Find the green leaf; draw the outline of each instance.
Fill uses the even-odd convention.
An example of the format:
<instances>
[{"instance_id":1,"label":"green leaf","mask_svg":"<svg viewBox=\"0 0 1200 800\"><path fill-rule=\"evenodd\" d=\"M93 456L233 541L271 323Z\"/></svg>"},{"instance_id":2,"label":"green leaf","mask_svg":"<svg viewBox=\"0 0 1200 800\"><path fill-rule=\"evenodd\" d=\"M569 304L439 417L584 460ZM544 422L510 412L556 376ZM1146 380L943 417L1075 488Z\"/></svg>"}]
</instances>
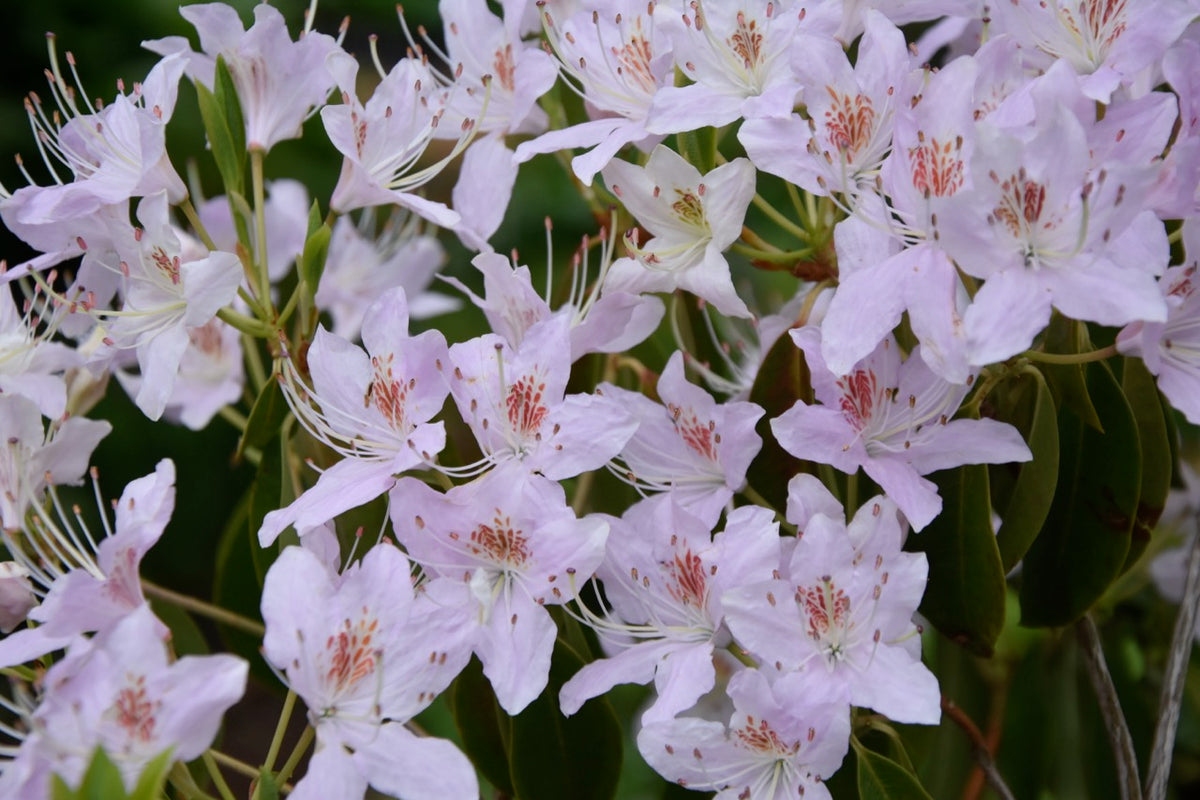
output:
<instances>
[{"instance_id":1,"label":"green leaf","mask_svg":"<svg viewBox=\"0 0 1200 800\"><path fill-rule=\"evenodd\" d=\"M1057 415L1050 389L1039 371L1031 368L1028 372L1006 383L996 418L1012 423L1022 432L1032 453L1032 460L1021 464L993 465L989 470L994 486L997 481L1005 481L1009 487L1003 505L998 508L1002 521L996 537L1004 573L1009 573L1024 556L1042 528L1054 498L1059 469L1059 439ZM1010 476L1014 471L1017 475L1014 482Z\"/></svg>"},{"instance_id":2,"label":"green leaf","mask_svg":"<svg viewBox=\"0 0 1200 800\"><path fill-rule=\"evenodd\" d=\"M244 121L234 85L223 58L218 57L215 70L214 87L211 91L200 82L195 83L199 105L209 144L227 192L242 193L244 186L246 150Z\"/></svg>"},{"instance_id":3,"label":"green leaf","mask_svg":"<svg viewBox=\"0 0 1200 800\"><path fill-rule=\"evenodd\" d=\"M297 263L302 294L300 299L301 319L306 331L311 318L316 319L311 313L314 297L319 285L327 257L332 232L329 225L322 222L318 201L314 200L310 211L308 223L308 232L301 256Z\"/></svg>"},{"instance_id":4,"label":"green leaf","mask_svg":"<svg viewBox=\"0 0 1200 800\"><path fill-rule=\"evenodd\" d=\"M279 796L279 788L274 776L270 771L264 768L260 770L260 773L257 779L257 791L255 796L257 800L278 800Z\"/></svg>"},{"instance_id":5,"label":"green leaf","mask_svg":"<svg viewBox=\"0 0 1200 800\"><path fill-rule=\"evenodd\" d=\"M289 412L286 400L277 380L272 376L263 387L255 402L247 421L246 427L239 442L235 458L240 459L246 447L262 448L278 435L283 422Z\"/></svg>"},{"instance_id":6,"label":"green leaf","mask_svg":"<svg viewBox=\"0 0 1200 800\"><path fill-rule=\"evenodd\" d=\"M94 751L92 759L80 783L79 788L73 791L59 776L55 775L52 784L52 797L56 800L124 800L128 797L120 771L103 750L99 747Z\"/></svg>"},{"instance_id":7,"label":"green leaf","mask_svg":"<svg viewBox=\"0 0 1200 800\"><path fill-rule=\"evenodd\" d=\"M1166 418L1155 380L1141 359L1125 357L1122 375L1122 388L1136 420L1141 451L1143 468L1140 495L1132 531L1131 545L1122 571L1128 570L1144 552L1163 510L1173 475L1173 458Z\"/></svg>"},{"instance_id":8,"label":"green leaf","mask_svg":"<svg viewBox=\"0 0 1200 800\"><path fill-rule=\"evenodd\" d=\"M861 745L855 738L850 739L857 757L857 780L860 800L932 800L915 775L896 762Z\"/></svg>"},{"instance_id":9,"label":"green leaf","mask_svg":"<svg viewBox=\"0 0 1200 800\"><path fill-rule=\"evenodd\" d=\"M763 408L766 412L755 427L763 442L762 448L747 470L748 483L778 510L785 509L787 501L787 485L793 476L807 469L804 462L794 457L779 445L770 428L769 420L787 412L799 399L810 403L813 399L809 372L802 352L794 343L790 335L785 333L775 343L768 352L752 386L749 399Z\"/></svg>"},{"instance_id":10,"label":"green leaf","mask_svg":"<svg viewBox=\"0 0 1200 800\"><path fill-rule=\"evenodd\" d=\"M174 761L172 750L166 750L153 759L144 767L129 800L159 800L164 797L164 787L166 783L169 771Z\"/></svg>"},{"instance_id":11,"label":"green leaf","mask_svg":"<svg viewBox=\"0 0 1200 800\"><path fill-rule=\"evenodd\" d=\"M203 634L187 611L164 601L149 600L153 612L170 630L170 644L176 656L193 655L206 655L211 651Z\"/></svg>"},{"instance_id":12,"label":"green leaf","mask_svg":"<svg viewBox=\"0 0 1200 800\"><path fill-rule=\"evenodd\" d=\"M250 506L250 494L248 490L234 511L222 533L218 544L214 578L213 601L216 605L255 620L260 619L260 593L253 564L253 557L247 532L247 517ZM217 629L230 651L248 660L253 673L271 686L278 681L262 659L260 649L262 643L260 639L245 632L217 623Z\"/></svg>"},{"instance_id":13,"label":"green leaf","mask_svg":"<svg viewBox=\"0 0 1200 800\"><path fill-rule=\"evenodd\" d=\"M1005 575L991 524L988 473L985 465L968 465L940 473L935 477L943 503L942 512L920 534L908 537L907 546L912 551L925 553L929 563L929 580L919 609L940 632L978 655L990 656L1005 622Z\"/></svg>"},{"instance_id":14,"label":"green leaf","mask_svg":"<svg viewBox=\"0 0 1200 800\"><path fill-rule=\"evenodd\" d=\"M1116 379L1104 363L1090 363L1086 369L1086 388L1103 429L1098 429L1068 409L1060 411L1058 423L1061 451L1057 490L1043 529L1025 556L1020 595L1023 626L1058 626L1072 623L1085 613L1121 571L1129 551L1133 525L1138 506L1142 476L1142 460L1135 418Z\"/></svg>"},{"instance_id":15,"label":"green leaf","mask_svg":"<svg viewBox=\"0 0 1200 800\"><path fill-rule=\"evenodd\" d=\"M1086 364L1063 365L1045 364L1042 369L1054 393L1057 406L1069 408L1089 425L1098 429L1102 427L1098 413L1089 394L1085 376ZM1065 317L1055 311L1045 334L1045 347L1048 352L1070 354L1085 352L1091 349L1085 324Z\"/></svg>"},{"instance_id":16,"label":"green leaf","mask_svg":"<svg viewBox=\"0 0 1200 800\"><path fill-rule=\"evenodd\" d=\"M679 154L703 175L711 171L714 167L716 162L718 139L718 130L712 126L697 130L678 134L676 138Z\"/></svg>"},{"instance_id":17,"label":"green leaf","mask_svg":"<svg viewBox=\"0 0 1200 800\"><path fill-rule=\"evenodd\" d=\"M463 750L474 765L496 789L510 796L514 795L510 772L507 742L511 720L499 706L489 682L484 675L479 660L473 657L468 665L455 680L452 690L453 716L463 744Z\"/></svg>"},{"instance_id":18,"label":"green leaf","mask_svg":"<svg viewBox=\"0 0 1200 800\"><path fill-rule=\"evenodd\" d=\"M286 442L277 435L262 450L254 481L250 489L250 505L247 517L247 528L250 550L257 583L261 590L267 571L278 552L275 548L264 548L259 545L258 532L266 515L283 507L282 495L285 473Z\"/></svg>"},{"instance_id":19,"label":"green leaf","mask_svg":"<svg viewBox=\"0 0 1200 800\"><path fill-rule=\"evenodd\" d=\"M559 640L555 646L547 689L520 714L513 718L510 757L510 772L516 796L524 800L557 800L570 797L574 800L606 800L614 796L621 768L622 752L622 728L608 701L603 697L590 700L573 717L564 717L559 709L558 698L560 687L583 666L583 660Z\"/></svg>"}]
</instances>

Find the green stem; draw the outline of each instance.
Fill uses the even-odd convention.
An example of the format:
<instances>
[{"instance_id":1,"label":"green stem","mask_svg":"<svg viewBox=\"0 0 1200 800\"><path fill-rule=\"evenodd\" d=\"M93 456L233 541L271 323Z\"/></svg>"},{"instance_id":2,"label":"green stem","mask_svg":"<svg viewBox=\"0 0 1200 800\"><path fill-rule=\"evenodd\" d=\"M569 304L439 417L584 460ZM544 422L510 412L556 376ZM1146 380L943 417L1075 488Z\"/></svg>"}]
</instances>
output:
<instances>
[{"instance_id":1,"label":"green stem","mask_svg":"<svg viewBox=\"0 0 1200 800\"><path fill-rule=\"evenodd\" d=\"M207 770L223 800L236 800L235 796L226 782L210 752L205 752L202 757Z\"/></svg>"},{"instance_id":2,"label":"green stem","mask_svg":"<svg viewBox=\"0 0 1200 800\"><path fill-rule=\"evenodd\" d=\"M595 479L595 471L591 470L581 474L575 488L575 492L571 507L577 516L581 514L586 505L589 494Z\"/></svg>"},{"instance_id":3,"label":"green stem","mask_svg":"<svg viewBox=\"0 0 1200 800\"><path fill-rule=\"evenodd\" d=\"M846 499L844 505L848 516L852 516L858 510L858 473L856 472L847 476L846 488Z\"/></svg>"},{"instance_id":4,"label":"green stem","mask_svg":"<svg viewBox=\"0 0 1200 800\"><path fill-rule=\"evenodd\" d=\"M304 730L287 760L276 777L281 787L290 790L286 783L314 738L315 731L310 724Z\"/></svg>"},{"instance_id":5,"label":"green stem","mask_svg":"<svg viewBox=\"0 0 1200 800\"><path fill-rule=\"evenodd\" d=\"M255 261L259 285L259 297L264 304L270 304L270 281L268 273L267 246L265 215L265 186L263 174L263 151L255 148L251 152L252 188L254 199L255 237Z\"/></svg>"},{"instance_id":6,"label":"green stem","mask_svg":"<svg viewBox=\"0 0 1200 800\"><path fill-rule=\"evenodd\" d=\"M243 352L245 363L250 374L254 389L254 398L260 393L268 378L256 340L249 337L243 337Z\"/></svg>"},{"instance_id":7,"label":"green stem","mask_svg":"<svg viewBox=\"0 0 1200 800\"><path fill-rule=\"evenodd\" d=\"M732 250L749 258L756 261L777 264L791 265L811 257L814 253L810 247L791 251L772 251L762 250L735 242L730 246Z\"/></svg>"},{"instance_id":8,"label":"green stem","mask_svg":"<svg viewBox=\"0 0 1200 800\"><path fill-rule=\"evenodd\" d=\"M259 771L251 765L214 749L210 749L207 753L217 763L243 775L250 778L255 779L260 777Z\"/></svg>"},{"instance_id":9,"label":"green stem","mask_svg":"<svg viewBox=\"0 0 1200 800\"><path fill-rule=\"evenodd\" d=\"M208 250L214 251L219 249L214 242L201 221L196 210L191 201L190 197L186 197L180 207L188 221L197 235Z\"/></svg>"},{"instance_id":10,"label":"green stem","mask_svg":"<svg viewBox=\"0 0 1200 800\"><path fill-rule=\"evenodd\" d=\"M218 415L233 426L240 432L244 432L248 421L246 416L245 416L230 406L225 406L218 410Z\"/></svg>"},{"instance_id":11,"label":"green stem","mask_svg":"<svg viewBox=\"0 0 1200 800\"><path fill-rule=\"evenodd\" d=\"M776 209L761 195L755 194L752 199L752 203L770 219L780 227L803 241L808 241L809 233Z\"/></svg>"},{"instance_id":12,"label":"green stem","mask_svg":"<svg viewBox=\"0 0 1200 800\"><path fill-rule=\"evenodd\" d=\"M202 600L178 593L143 579L142 586L146 595L163 601L258 637L263 638L266 628L261 623Z\"/></svg>"},{"instance_id":13,"label":"green stem","mask_svg":"<svg viewBox=\"0 0 1200 800\"><path fill-rule=\"evenodd\" d=\"M297 696L294 690L289 689L285 699L277 725L263 765L265 770L272 771L280 749L285 732L296 702Z\"/></svg>"},{"instance_id":14,"label":"green stem","mask_svg":"<svg viewBox=\"0 0 1200 800\"><path fill-rule=\"evenodd\" d=\"M217 800L204 792L197 784L185 765L181 762L176 762L172 768L168 779L179 794L186 798L198 798L202 800Z\"/></svg>"},{"instance_id":15,"label":"green stem","mask_svg":"<svg viewBox=\"0 0 1200 800\"><path fill-rule=\"evenodd\" d=\"M1085 353L1071 354L1045 353L1045 352L1029 350L1021 353L1021 357L1031 361L1063 365L1073 365L1105 360L1118 354L1117 346L1114 344L1104 348Z\"/></svg>"},{"instance_id":16,"label":"green stem","mask_svg":"<svg viewBox=\"0 0 1200 800\"><path fill-rule=\"evenodd\" d=\"M757 662L745 651L740 649L736 644L731 642L726 648L738 661L753 669L758 667Z\"/></svg>"},{"instance_id":17,"label":"green stem","mask_svg":"<svg viewBox=\"0 0 1200 800\"><path fill-rule=\"evenodd\" d=\"M256 338L269 338L273 333L273 329L260 321L244 315L229 307L218 309L217 317L240 332Z\"/></svg>"}]
</instances>

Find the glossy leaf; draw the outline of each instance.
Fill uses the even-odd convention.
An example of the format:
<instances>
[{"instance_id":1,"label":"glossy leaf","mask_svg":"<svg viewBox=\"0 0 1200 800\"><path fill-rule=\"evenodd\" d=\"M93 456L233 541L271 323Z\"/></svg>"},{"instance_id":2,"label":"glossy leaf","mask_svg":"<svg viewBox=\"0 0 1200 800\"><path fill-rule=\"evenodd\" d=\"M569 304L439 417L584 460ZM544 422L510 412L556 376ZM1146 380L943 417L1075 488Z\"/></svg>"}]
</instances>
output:
<instances>
[{"instance_id":1,"label":"glossy leaf","mask_svg":"<svg viewBox=\"0 0 1200 800\"><path fill-rule=\"evenodd\" d=\"M771 430L769 421L787 411L799 400L813 402L809 372L801 350L796 346L790 336L785 333L775 343L768 352L751 389L750 400L764 408L766 412L755 428L763 441L762 449L749 468L747 474L748 483L777 509L785 509L787 501L787 484L793 476L807 469L804 462L794 457L780 446Z\"/></svg>"},{"instance_id":2,"label":"glossy leaf","mask_svg":"<svg viewBox=\"0 0 1200 800\"><path fill-rule=\"evenodd\" d=\"M500 707L489 682L484 675L479 660L473 657L469 664L457 677L452 688L452 704L454 720L462 740L462 749L482 775L498 790L509 796L514 795L508 760L508 739L511 733L511 719Z\"/></svg>"},{"instance_id":3,"label":"glossy leaf","mask_svg":"<svg viewBox=\"0 0 1200 800\"><path fill-rule=\"evenodd\" d=\"M933 800L915 775L896 762L861 745L855 738L851 740L857 759L857 780L860 800Z\"/></svg>"},{"instance_id":4,"label":"glossy leaf","mask_svg":"<svg viewBox=\"0 0 1200 800\"><path fill-rule=\"evenodd\" d=\"M615 795L622 760L622 728L608 701L602 697L590 700L573 716L564 718L559 709L558 696L561 686L583 666L583 660L560 640L555 646L548 685L542 695L512 720L510 760L511 779L516 796L522 800L557 800L568 797L574 800L607 800Z\"/></svg>"},{"instance_id":5,"label":"glossy leaf","mask_svg":"<svg viewBox=\"0 0 1200 800\"><path fill-rule=\"evenodd\" d=\"M247 421L246 427L238 446L235 458L240 458L246 447L262 448L277 435L289 411L286 400L277 380L272 376L263 387L255 402Z\"/></svg>"},{"instance_id":6,"label":"glossy leaf","mask_svg":"<svg viewBox=\"0 0 1200 800\"><path fill-rule=\"evenodd\" d=\"M1057 406L1068 408L1093 428L1102 428L1101 420L1089 393L1086 376L1087 367L1083 364L1060 365L1047 363L1042 369L1053 391ZM1062 316L1055 311L1045 333L1045 347L1048 352L1067 354L1081 353L1091 349L1085 324Z\"/></svg>"},{"instance_id":7,"label":"glossy leaf","mask_svg":"<svg viewBox=\"0 0 1200 800\"><path fill-rule=\"evenodd\" d=\"M989 468L994 487L997 481L1008 481L1002 505L996 507L1002 521L996 537L1004 573L1009 573L1024 556L1042 528L1054 498L1058 477L1060 452L1057 414L1050 390L1040 372L1032 368L1017 379L1004 384L1005 393L997 418L1014 424L1022 433L1032 453L1032 460L1024 463L996 465ZM1015 472L1015 481L1008 477Z\"/></svg>"},{"instance_id":8,"label":"glossy leaf","mask_svg":"<svg viewBox=\"0 0 1200 800\"><path fill-rule=\"evenodd\" d=\"M1163 407L1154 377L1139 358L1125 358L1122 376L1122 388L1136 420L1142 455L1142 477L1140 495L1132 531L1131 543L1123 571L1129 569L1143 553L1149 543L1152 532L1162 513L1170 487L1173 471L1173 460L1170 439Z\"/></svg>"},{"instance_id":9,"label":"glossy leaf","mask_svg":"<svg viewBox=\"0 0 1200 800\"><path fill-rule=\"evenodd\" d=\"M929 580L919 609L940 632L978 655L989 656L1005 623L1005 576L992 527L987 466L968 465L940 473L935 477L943 502L943 511L920 534L910 536L905 546L912 551L925 553L929 562Z\"/></svg>"},{"instance_id":10,"label":"glossy leaf","mask_svg":"<svg viewBox=\"0 0 1200 800\"><path fill-rule=\"evenodd\" d=\"M245 128L242 113L233 82L223 58L217 57L213 91L198 82L194 83L209 144L227 192L242 192L244 186L246 150L245 143Z\"/></svg>"},{"instance_id":11,"label":"glossy leaf","mask_svg":"<svg viewBox=\"0 0 1200 800\"><path fill-rule=\"evenodd\" d=\"M1072 623L1085 613L1119 574L1129 553L1132 530L1138 506L1142 476L1141 457L1136 421L1120 386L1105 363L1092 363L1086 367L1087 390L1103 428L1098 430L1067 408L1060 412L1058 423L1061 451L1057 490L1043 530L1025 556L1020 595L1023 625L1058 626Z\"/></svg>"}]
</instances>

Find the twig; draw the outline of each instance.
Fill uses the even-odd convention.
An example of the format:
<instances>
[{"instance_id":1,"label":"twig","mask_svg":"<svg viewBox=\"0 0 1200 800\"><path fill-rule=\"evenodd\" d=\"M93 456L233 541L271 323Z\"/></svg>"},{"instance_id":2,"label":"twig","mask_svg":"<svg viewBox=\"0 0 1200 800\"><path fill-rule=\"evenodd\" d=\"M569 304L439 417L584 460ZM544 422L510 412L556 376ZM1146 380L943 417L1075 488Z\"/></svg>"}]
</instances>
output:
<instances>
[{"instance_id":1,"label":"twig","mask_svg":"<svg viewBox=\"0 0 1200 800\"><path fill-rule=\"evenodd\" d=\"M1087 614L1081 618L1075 626L1077 636L1084 658L1084 662L1104 720L1113 753L1122 800L1141 800L1142 796L1136 756L1131 735L1106 663L1098 631L1091 615Z\"/></svg>"},{"instance_id":2,"label":"twig","mask_svg":"<svg viewBox=\"0 0 1200 800\"><path fill-rule=\"evenodd\" d=\"M1192 543L1188 558L1184 593L1174 628L1160 700L1157 722L1146 781L1145 796L1148 800L1161 800L1165 799L1188 662L1190 657L1197 614L1200 603L1200 530ZM1200 528L1200 515L1196 521Z\"/></svg>"},{"instance_id":3,"label":"twig","mask_svg":"<svg viewBox=\"0 0 1200 800\"><path fill-rule=\"evenodd\" d=\"M989 785L1002 800L1016 800L1014 796L997 769L983 734L971 719L944 694L941 699L941 710L965 732L971 743L973 756L982 770Z\"/></svg>"}]
</instances>

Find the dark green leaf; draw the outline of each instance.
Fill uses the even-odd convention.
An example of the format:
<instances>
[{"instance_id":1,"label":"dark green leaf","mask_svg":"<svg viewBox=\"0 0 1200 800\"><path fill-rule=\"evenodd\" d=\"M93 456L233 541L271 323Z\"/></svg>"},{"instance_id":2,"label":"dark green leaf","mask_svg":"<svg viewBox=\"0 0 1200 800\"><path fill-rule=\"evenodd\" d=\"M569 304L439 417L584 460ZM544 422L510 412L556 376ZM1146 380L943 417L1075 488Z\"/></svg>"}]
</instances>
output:
<instances>
[{"instance_id":1,"label":"dark green leaf","mask_svg":"<svg viewBox=\"0 0 1200 800\"><path fill-rule=\"evenodd\" d=\"M716 161L718 138L718 130L712 126L689 132L677 134L677 143L680 155L699 171L703 176L714 168Z\"/></svg>"},{"instance_id":2,"label":"dark green leaf","mask_svg":"<svg viewBox=\"0 0 1200 800\"><path fill-rule=\"evenodd\" d=\"M454 720L463 742L463 750L475 766L495 788L509 796L513 795L512 780L510 774L507 744L511 719L499 706L489 682L484 675L479 660L474 657L456 679L452 691Z\"/></svg>"},{"instance_id":3,"label":"dark green leaf","mask_svg":"<svg viewBox=\"0 0 1200 800\"><path fill-rule=\"evenodd\" d=\"M247 528L253 564L258 586L262 587L266 572L278 552L273 548L264 548L259 545L258 531L266 514L283 507L282 493L285 476L284 450L287 444L277 436L263 447L255 478L250 490L250 505L247 521Z\"/></svg>"},{"instance_id":4,"label":"dark green leaf","mask_svg":"<svg viewBox=\"0 0 1200 800\"><path fill-rule=\"evenodd\" d=\"M1088 393L1085 376L1086 364L1063 365L1045 364L1042 369L1054 394L1056 406L1069 408L1089 425L1096 428L1102 427L1095 407ZM1065 317L1055 312L1046 331L1044 343L1048 352L1063 354L1077 354L1092 349L1085 324Z\"/></svg>"},{"instance_id":5,"label":"dark green leaf","mask_svg":"<svg viewBox=\"0 0 1200 800\"><path fill-rule=\"evenodd\" d=\"M277 380L272 376L263 387L250 413L245 430L239 443L236 457L240 458L246 447L262 448L270 441L277 436L284 420L289 412L286 400Z\"/></svg>"},{"instance_id":6,"label":"dark green leaf","mask_svg":"<svg viewBox=\"0 0 1200 800\"><path fill-rule=\"evenodd\" d=\"M896 762L859 744L856 739L851 739L857 758L857 778L860 800L933 800L914 775Z\"/></svg>"},{"instance_id":7,"label":"dark green leaf","mask_svg":"<svg viewBox=\"0 0 1200 800\"><path fill-rule=\"evenodd\" d=\"M795 345L791 337L785 333L775 343L768 352L751 389L750 400L763 407L766 413L756 426L756 432L762 437L763 445L759 454L752 462L747 473L748 483L777 509L785 509L787 500L787 484L793 476L805 470L805 464L782 448L771 432L769 420L786 412L799 400L813 402L809 372L801 350Z\"/></svg>"},{"instance_id":8,"label":"dark green leaf","mask_svg":"<svg viewBox=\"0 0 1200 800\"><path fill-rule=\"evenodd\" d=\"M171 633L170 644L176 656L193 655L205 655L210 652L206 639L189 614L179 607L163 601L149 600L153 613L169 628Z\"/></svg>"},{"instance_id":9,"label":"dark green leaf","mask_svg":"<svg viewBox=\"0 0 1200 800\"><path fill-rule=\"evenodd\" d=\"M1142 361L1136 358L1126 358L1122 375L1122 387L1136 421L1142 456L1142 482L1129 552L1122 571L1129 569L1143 553L1161 514L1169 491L1173 472L1173 460L1167 423L1155 380Z\"/></svg>"},{"instance_id":10,"label":"dark green leaf","mask_svg":"<svg viewBox=\"0 0 1200 800\"><path fill-rule=\"evenodd\" d=\"M260 592L254 570L250 541L247 535L247 517L250 506L250 492L246 491L222 533L218 544L213 592L213 600L217 605L252 619L260 619ZM218 623L217 630L232 652L248 660L255 675L270 684L277 684L276 679L266 666L260 654L261 639L242 631Z\"/></svg>"},{"instance_id":11,"label":"dark green leaf","mask_svg":"<svg viewBox=\"0 0 1200 800\"><path fill-rule=\"evenodd\" d=\"M1020 594L1023 626L1057 626L1072 623L1085 613L1121 571L1130 548L1131 533L1138 506L1142 472L1136 422L1123 392L1106 364L1093 362L1086 367L1086 389L1103 428L1098 429L1068 409L1061 410L1058 422L1061 451L1057 489L1043 530L1025 555Z\"/></svg>"},{"instance_id":12,"label":"dark green leaf","mask_svg":"<svg viewBox=\"0 0 1200 800\"><path fill-rule=\"evenodd\" d=\"M209 144L227 192L242 192L244 187L246 148L245 141L244 122L232 80L222 58L218 58L214 82L214 87L211 91L199 82L195 83L199 106Z\"/></svg>"},{"instance_id":13,"label":"dark green leaf","mask_svg":"<svg viewBox=\"0 0 1200 800\"><path fill-rule=\"evenodd\" d=\"M988 472L997 480L1008 480L1010 488L999 511L1001 519L997 540L1003 570L1006 575L1023 557L1042 528L1054 497L1059 471L1059 441L1057 416L1050 390L1040 372L1032 370L1003 385L1005 393L997 418L1014 424L1023 434L1033 456L1031 461L1019 464L994 465ZM1010 476L1014 471L1016 475L1015 482Z\"/></svg>"},{"instance_id":14,"label":"dark green leaf","mask_svg":"<svg viewBox=\"0 0 1200 800\"><path fill-rule=\"evenodd\" d=\"M990 518L988 471L985 465L969 465L939 473L936 478L944 509L922 533L908 537L907 548L925 553L929 562L929 578L920 610L940 632L979 655L990 656L1005 620L1005 577Z\"/></svg>"},{"instance_id":15,"label":"dark green leaf","mask_svg":"<svg viewBox=\"0 0 1200 800\"><path fill-rule=\"evenodd\" d=\"M563 797L578 800L605 800L614 796L620 772L622 756L622 728L607 700L601 697L589 701L572 717L564 717L559 709L558 696L561 686L583 666L583 660L559 640L555 646L547 689L519 715L513 718L510 757L510 771L513 787L521 800L558 800Z\"/></svg>"},{"instance_id":16,"label":"dark green leaf","mask_svg":"<svg viewBox=\"0 0 1200 800\"><path fill-rule=\"evenodd\" d=\"M160 800L164 795L163 791L169 771L174 761L171 751L165 751L153 759L144 767L129 800Z\"/></svg>"}]
</instances>

